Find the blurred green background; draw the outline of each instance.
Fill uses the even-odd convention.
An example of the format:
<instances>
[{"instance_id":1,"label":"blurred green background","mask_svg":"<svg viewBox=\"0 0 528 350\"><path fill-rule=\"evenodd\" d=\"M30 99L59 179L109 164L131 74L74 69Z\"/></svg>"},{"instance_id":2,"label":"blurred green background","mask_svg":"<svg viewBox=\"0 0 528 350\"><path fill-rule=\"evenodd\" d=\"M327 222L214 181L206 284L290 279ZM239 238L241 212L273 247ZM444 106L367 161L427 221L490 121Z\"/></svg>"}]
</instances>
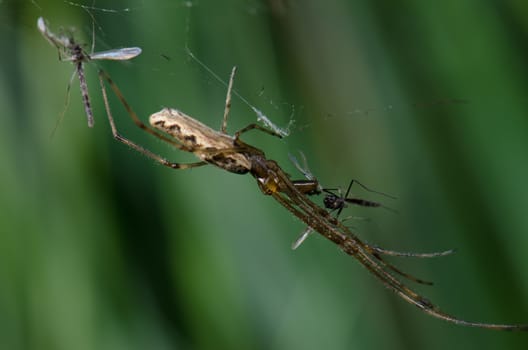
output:
<instances>
[{"instance_id":1,"label":"blurred green background","mask_svg":"<svg viewBox=\"0 0 528 350\"><path fill-rule=\"evenodd\" d=\"M215 128L220 128L226 88L185 53L185 47L226 81L233 64L239 67L234 89L281 127L296 119L291 135L283 141L251 132L243 139L265 151L295 177L300 177L286 155L303 150L313 171L327 187L346 186L352 177L372 188L399 197L395 201L356 189L354 195L380 201L400 214L381 209L348 208L347 214L371 219L349 221L361 238L389 249L424 252L458 248L455 256L430 260L391 259L404 269L437 284L415 287L449 313L477 322L528 323L528 156L528 65L528 5L523 1L332 1L302 0L161 1L0 1L0 160L0 349L526 349L528 334L487 331L460 327L429 317L392 294L356 263L325 239L313 236L294 252L289 247L304 227L272 199L262 195L251 176L238 176L209 166L178 172L160 166L111 139L96 76L96 64L107 70L143 120L163 106L175 107ZM57 53L35 29L38 16L46 17L52 29L76 27L76 38L90 46L95 22L95 50L140 45L144 54L127 63L96 62L85 67L95 115L95 129L88 130L76 78L73 82L69 107L53 138L49 137L64 106L66 87L74 67L57 59ZM176 162L194 161L192 156L172 149L134 127L116 98L110 100L120 130L130 138ZM234 99L228 130L232 132L256 120L256 115L238 98Z\"/></svg>"}]
</instances>

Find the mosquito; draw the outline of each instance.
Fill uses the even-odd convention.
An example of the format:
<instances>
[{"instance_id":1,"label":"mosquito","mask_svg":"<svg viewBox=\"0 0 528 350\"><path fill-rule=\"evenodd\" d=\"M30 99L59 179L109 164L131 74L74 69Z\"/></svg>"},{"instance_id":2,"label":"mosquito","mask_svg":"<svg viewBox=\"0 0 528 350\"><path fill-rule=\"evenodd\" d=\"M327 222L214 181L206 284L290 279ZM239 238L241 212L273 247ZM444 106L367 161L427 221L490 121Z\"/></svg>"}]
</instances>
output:
<instances>
[{"instance_id":1,"label":"mosquito","mask_svg":"<svg viewBox=\"0 0 528 350\"><path fill-rule=\"evenodd\" d=\"M326 194L323 200L325 208L330 210L330 212L337 210L336 218L338 218L342 210L346 207L346 203L353 203L360 206L371 207L379 207L383 205L380 203L353 197L348 197L352 185L355 180L352 181L344 197L341 194L340 189L335 189L323 188L317 179L308 168L306 157L303 152L299 152L303 163L302 167L301 165L295 156L289 154L289 158L296 168L305 176L306 180L294 180L293 182L300 191L307 195L318 195L324 192ZM301 234L298 239L293 242L291 246L293 250L297 249L308 237L313 231L313 230L309 225ZM361 184L361 186L370 191L370 190ZM337 190L339 194L334 193ZM375 191L371 192L380 193Z\"/></svg>"},{"instance_id":2,"label":"mosquito","mask_svg":"<svg viewBox=\"0 0 528 350\"><path fill-rule=\"evenodd\" d=\"M353 179L352 179L344 196L341 195L341 189L337 188L326 188L322 187L317 179L308 168L306 157L303 152L299 152L303 163L302 167L301 165L294 155L289 154L289 158L296 168L305 176L306 180L293 180L294 184L304 193L308 195L318 195L322 193L326 193L325 197L323 201L325 208L330 210L332 212L337 210L336 219L340 215L342 210L347 207L347 203L365 207L382 207L388 210L395 212L395 210L384 206L381 203L354 197L349 197L350 192L353 184L356 183L368 192L379 194L392 199L396 199L396 198L387 194L370 189L358 181Z\"/></svg>"},{"instance_id":3,"label":"mosquito","mask_svg":"<svg viewBox=\"0 0 528 350\"><path fill-rule=\"evenodd\" d=\"M236 67L232 71L227 92L223 121L219 132L176 109L166 108L149 116L150 127L143 123L130 106L117 86L103 70L98 71L105 106L113 137L133 149L161 164L173 169L188 169L210 164L236 174L251 174L255 179L262 193L272 197L306 225L337 245L347 254L355 258L387 287L407 302L414 305L424 312L434 317L459 325L498 330L517 330L528 331L528 325L495 324L467 321L450 315L442 311L427 299L402 283L380 256L380 253L361 240L340 221L331 215L328 211L312 202L306 194L302 192L274 160L267 159L263 151L242 141L240 136L251 130L257 130L278 137L282 136L257 124L251 124L231 135L227 134L227 119L231 103L231 94ZM193 163L178 163L167 160L123 136L118 132L110 107L106 90L105 82L109 85L135 124L146 132L167 142L180 150L193 153L200 161Z\"/></svg>"},{"instance_id":4,"label":"mosquito","mask_svg":"<svg viewBox=\"0 0 528 350\"><path fill-rule=\"evenodd\" d=\"M85 111L87 117L88 127L93 127L94 121L88 90L84 69L84 63L93 60L116 60L120 61L129 60L137 56L142 52L141 48L137 47L122 48L88 54L81 45L75 42L71 33L65 34L55 34L49 29L43 17L39 17L37 21L37 27L43 36L49 43L57 48L59 55L59 60L72 62L75 68L67 88L67 102L69 99L69 93L71 84L76 74L79 80L82 99Z\"/></svg>"}]
</instances>

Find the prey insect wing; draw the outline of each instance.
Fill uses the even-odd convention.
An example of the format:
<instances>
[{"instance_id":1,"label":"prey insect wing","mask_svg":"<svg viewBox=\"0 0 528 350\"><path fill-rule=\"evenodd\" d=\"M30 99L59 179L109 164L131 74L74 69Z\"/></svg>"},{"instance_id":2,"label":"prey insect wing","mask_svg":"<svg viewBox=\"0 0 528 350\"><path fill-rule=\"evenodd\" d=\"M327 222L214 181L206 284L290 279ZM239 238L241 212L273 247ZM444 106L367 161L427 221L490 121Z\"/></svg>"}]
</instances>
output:
<instances>
[{"instance_id":1,"label":"prey insect wing","mask_svg":"<svg viewBox=\"0 0 528 350\"><path fill-rule=\"evenodd\" d=\"M292 250L296 250L308 237L313 231L313 229L312 228L308 226L299 236L292 244L291 247Z\"/></svg>"},{"instance_id":2,"label":"prey insect wing","mask_svg":"<svg viewBox=\"0 0 528 350\"><path fill-rule=\"evenodd\" d=\"M106 109L114 137L128 146L162 164L175 169L183 169L206 164L211 164L228 171L236 173L250 173L256 180L259 187L264 194L272 196L276 201L310 228L337 245L347 254L353 257L387 287L407 302L416 306L424 312L434 317L459 325L498 330L528 330L528 325L493 324L467 321L450 315L442 311L427 299L402 283L393 273L400 273L378 255L386 251L374 249L354 235L343 223L309 199L280 167L275 161L266 158L264 152L243 142L239 137L242 133L255 129L267 132L276 136L276 134L253 124L237 132L232 136L226 134L224 122L221 131L214 131L200 122L175 110L163 110L151 116L151 128L142 123L125 100L117 87L105 73L100 71L100 80ZM137 125L151 134L174 145L178 149L193 153L201 159L199 163L184 164L172 163L118 134L111 112L105 87L105 80L109 83L132 119ZM235 171L232 165L239 161L229 155L245 158L247 162L237 164L246 171ZM226 121L229 109L227 105L223 120ZM174 137L173 141L158 130ZM226 101L230 101L230 89ZM231 81L235 78L232 72ZM182 132L186 127L188 131ZM213 138L219 137L221 141Z\"/></svg>"},{"instance_id":3,"label":"prey insect wing","mask_svg":"<svg viewBox=\"0 0 528 350\"><path fill-rule=\"evenodd\" d=\"M129 60L137 56L141 53L141 48L135 47L115 49L88 54L84 50L81 45L75 42L71 33L67 34L55 34L49 29L43 17L39 17L37 21L37 27L45 39L52 45L56 47L59 53L59 60L72 62L75 66L75 71L79 79L81 94L85 111L87 118L88 127L93 127L94 123L94 119L84 70L84 63L93 60ZM70 82L67 89L67 96L65 108L61 115L60 121L66 110L69 100Z\"/></svg>"},{"instance_id":4,"label":"prey insect wing","mask_svg":"<svg viewBox=\"0 0 528 350\"><path fill-rule=\"evenodd\" d=\"M128 48L123 48L115 49L104 51L97 52L90 54L90 59L93 60L129 60L136 57L142 52L141 48L137 47L130 47Z\"/></svg>"}]
</instances>

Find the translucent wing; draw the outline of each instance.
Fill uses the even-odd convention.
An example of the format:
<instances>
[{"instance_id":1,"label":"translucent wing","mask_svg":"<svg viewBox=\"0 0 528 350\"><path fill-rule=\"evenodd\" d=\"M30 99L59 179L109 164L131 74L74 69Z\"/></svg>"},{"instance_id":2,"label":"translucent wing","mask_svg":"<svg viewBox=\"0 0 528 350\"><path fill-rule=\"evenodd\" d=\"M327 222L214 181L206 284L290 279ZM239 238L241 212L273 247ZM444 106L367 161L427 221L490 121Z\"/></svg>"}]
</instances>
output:
<instances>
[{"instance_id":1,"label":"translucent wing","mask_svg":"<svg viewBox=\"0 0 528 350\"><path fill-rule=\"evenodd\" d=\"M133 58L137 56L142 52L141 48L137 47L132 47L128 48L123 48L97 52L90 55L91 60L128 60Z\"/></svg>"}]
</instances>

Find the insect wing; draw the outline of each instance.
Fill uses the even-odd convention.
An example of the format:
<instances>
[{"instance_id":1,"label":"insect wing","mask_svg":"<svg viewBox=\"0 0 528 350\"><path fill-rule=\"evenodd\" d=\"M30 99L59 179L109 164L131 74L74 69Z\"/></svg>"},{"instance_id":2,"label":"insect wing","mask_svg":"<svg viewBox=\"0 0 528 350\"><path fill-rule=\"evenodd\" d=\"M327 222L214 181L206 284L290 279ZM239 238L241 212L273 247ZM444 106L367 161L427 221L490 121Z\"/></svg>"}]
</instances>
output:
<instances>
[{"instance_id":1,"label":"insect wing","mask_svg":"<svg viewBox=\"0 0 528 350\"><path fill-rule=\"evenodd\" d=\"M89 56L93 60L128 60L133 58L137 56L142 52L141 48L137 47L131 47L129 48L125 48L108 50L94 53Z\"/></svg>"},{"instance_id":2,"label":"insect wing","mask_svg":"<svg viewBox=\"0 0 528 350\"><path fill-rule=\"evenodd\" d=\"M292 243L291 249L294 250L296 250L308 237L313 231L313 229L312 228L308 226L301 234L296 241Z\"/></svg>"}]
</instances>

